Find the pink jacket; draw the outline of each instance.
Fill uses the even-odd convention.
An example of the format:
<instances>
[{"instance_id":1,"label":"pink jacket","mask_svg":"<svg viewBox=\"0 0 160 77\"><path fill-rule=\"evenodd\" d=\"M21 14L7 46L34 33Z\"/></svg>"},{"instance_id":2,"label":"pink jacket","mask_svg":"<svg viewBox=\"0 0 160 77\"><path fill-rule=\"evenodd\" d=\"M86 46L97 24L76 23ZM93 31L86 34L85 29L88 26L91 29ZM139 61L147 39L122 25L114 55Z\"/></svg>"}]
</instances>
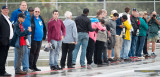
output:
<instances>
[{"instance_id":1,"label":"pink jacket","mask_svg":"<svg viewBox=\"0 0 160 77\"><path fill-rule=\"evenodd\" d=\"M96 41L98 30L105 31L106 29L106 27L104 27L99 23L101 22L94 22L91 24L92 28L97 28L95 31L91 32L89 32L89 37L94 40L95 43Z\"/></svg>"}]
</instances>

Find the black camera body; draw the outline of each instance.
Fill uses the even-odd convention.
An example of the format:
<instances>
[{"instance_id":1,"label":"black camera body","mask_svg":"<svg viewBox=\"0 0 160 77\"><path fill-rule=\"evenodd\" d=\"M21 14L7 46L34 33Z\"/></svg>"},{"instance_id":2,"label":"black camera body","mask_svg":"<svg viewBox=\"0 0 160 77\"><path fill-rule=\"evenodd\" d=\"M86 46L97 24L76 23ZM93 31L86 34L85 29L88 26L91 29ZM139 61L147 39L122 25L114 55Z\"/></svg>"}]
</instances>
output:
<instances>
[{"instance_id":1,"label":"black camera body","mask_svg":"<svg viewBox=\"0 0 160 77\"><path fill-rule=\"evenodd\" d=\"M153 16L154 17L156 17L155 13Z\"/></svg>"}]
</instances>

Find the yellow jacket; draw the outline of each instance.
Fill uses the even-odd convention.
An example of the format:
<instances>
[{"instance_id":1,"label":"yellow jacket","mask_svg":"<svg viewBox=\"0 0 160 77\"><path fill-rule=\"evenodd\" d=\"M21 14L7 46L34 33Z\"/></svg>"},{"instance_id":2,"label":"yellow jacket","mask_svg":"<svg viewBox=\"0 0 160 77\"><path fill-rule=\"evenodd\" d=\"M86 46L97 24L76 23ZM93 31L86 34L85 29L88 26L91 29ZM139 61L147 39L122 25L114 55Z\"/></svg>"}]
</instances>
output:
<instances>
[{"instance_id":1,"label":"yellow jacket","mask_svg":"<svg viewBox=\"0 0 160 77\"><path fill-rule=\"evenodd\" d=\"M124 23L123 21L123 26L127 27L126 28L125 38L123 39L130 40L130 35L131 23L130 25L127 19Z\"/></svg>"}]
</instances>

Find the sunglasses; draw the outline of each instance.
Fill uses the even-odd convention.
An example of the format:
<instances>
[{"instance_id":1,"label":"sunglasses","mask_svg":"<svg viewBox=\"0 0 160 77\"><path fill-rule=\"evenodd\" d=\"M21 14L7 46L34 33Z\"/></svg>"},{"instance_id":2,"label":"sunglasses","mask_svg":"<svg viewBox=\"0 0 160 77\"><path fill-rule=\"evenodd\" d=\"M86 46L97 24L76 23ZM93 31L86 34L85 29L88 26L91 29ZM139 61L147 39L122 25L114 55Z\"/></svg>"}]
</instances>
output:
<instances>
[{"instance_id":1,"label":"sunglasses","mask_svg":"<svg viewBox=\"0 0 160 77\"><path fill-rule=\"evenodd\" d=\"M36 13L40 13L40 11L35 11Z\"/></svg>"}]
</instances>

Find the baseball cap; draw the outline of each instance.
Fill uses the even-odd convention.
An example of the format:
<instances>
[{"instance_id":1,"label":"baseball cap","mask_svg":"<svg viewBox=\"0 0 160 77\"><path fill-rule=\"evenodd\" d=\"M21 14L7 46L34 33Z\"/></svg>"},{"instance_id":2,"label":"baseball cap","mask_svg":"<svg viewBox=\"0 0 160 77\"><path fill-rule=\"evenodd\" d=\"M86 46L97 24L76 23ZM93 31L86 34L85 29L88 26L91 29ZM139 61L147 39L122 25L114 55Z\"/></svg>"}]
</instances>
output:
<instances>
[{"instance_id":1,"label":"baseball cap","mask_svg":"<svg viewBox=\"0 0 160 77\"><path fill-rule=\"evenodd\" d=\"M136 8L133 8L132 11L137 11Z\"/></svg>"},{"instance_id":2,"label":"baseball cap","mask_svg":"<svg viewBox=\"0 0 160 77\"><path fill-rule=\"evenodd\" d=\"M20 13L19 12L18 17L25 18L25 15L22 13Z\"/></svg>"},{"instance_id":3,"label":"baseball cap","mask_svg":"<svg viewBox=\"0 0 160 77\"><path fill-rule=\"evenodd\" d=\"M8 7L6 6L2 6L1 10L2 9L8 9Z\"/></svg>"}]
</instances>

